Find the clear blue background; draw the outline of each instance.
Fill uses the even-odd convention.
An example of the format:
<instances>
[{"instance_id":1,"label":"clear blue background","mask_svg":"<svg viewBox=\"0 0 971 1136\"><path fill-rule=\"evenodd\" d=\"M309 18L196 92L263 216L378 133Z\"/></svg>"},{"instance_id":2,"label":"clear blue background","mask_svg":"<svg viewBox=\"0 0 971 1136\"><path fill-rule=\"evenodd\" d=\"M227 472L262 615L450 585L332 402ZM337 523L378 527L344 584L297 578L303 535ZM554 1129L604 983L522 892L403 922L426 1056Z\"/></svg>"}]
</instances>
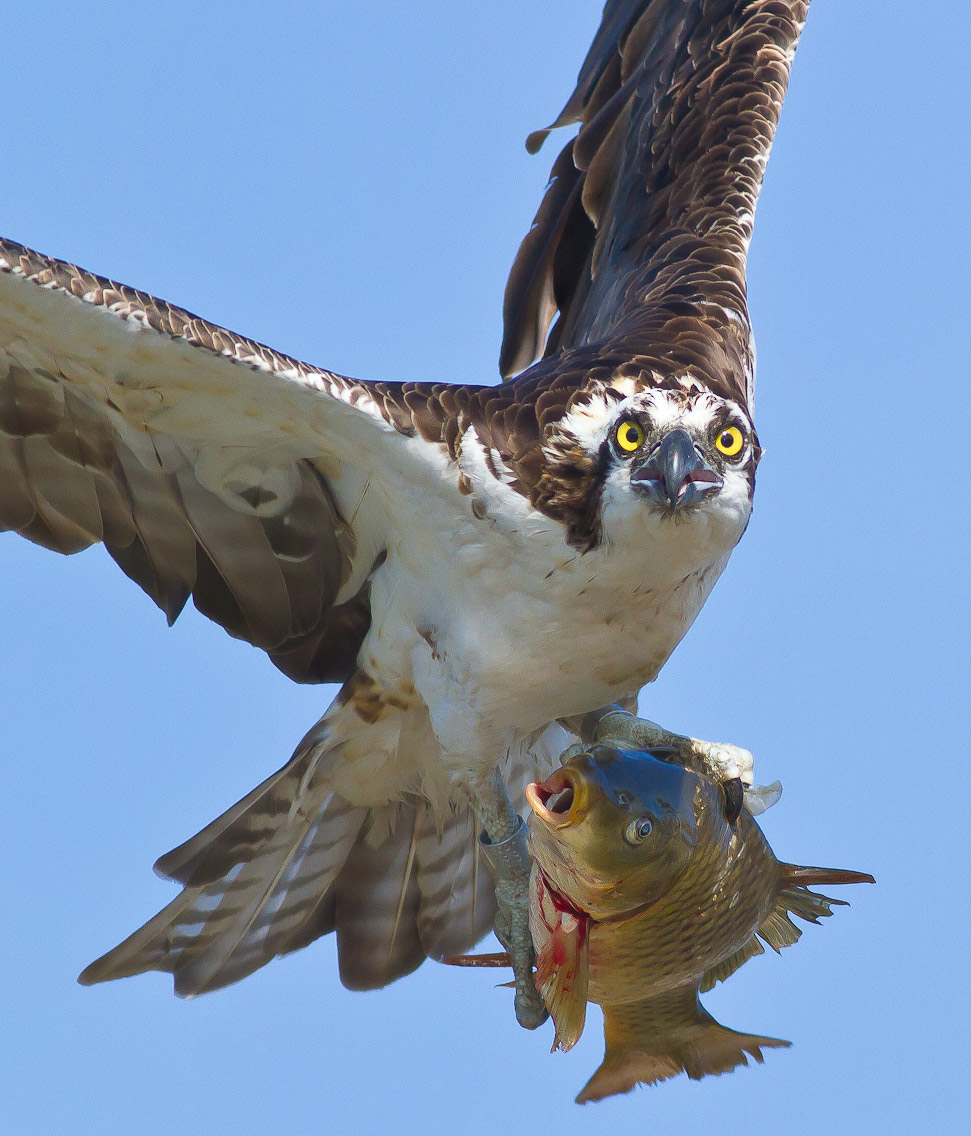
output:
<instances>
[{"instance_id":1,"label":"clear blue background","mask_svg":"<svg viewBox=\"0 0 971 1136\"><path fill-rule=\"evenodd\" d=\"M173 998L166 975L84 990L74 975L175 894L149 865L280 765L332 692L290 685L263 657L187 610L174 629L99 549L65 560L10 535L0 537L0 752L3 760L0 1132L38 1134L477 1133L624 1132L959 1133L968 1122L968 483L968 9L963 0L876 4L871 0L816 0L798 56L751 248L751 298L760 351L759 426L766 449L752 525L698 623L643 701L643 711L674 728L751 747L761 780L782 779L787 792L763 825L780 857L871 870L879 886L844 889L852 904L783 955L758 959L705 1002L729 1026L792 1038L792 1050L767 1054L766 1066L695 1084L684 1079L578 1110L571 1099L601 1059L599 1016L571 1054L550 1056L551 1030L521 1032L494 975L428 966L385 992L352 995L340 987L328 939L218 994L187 1004ZM452 3L32 3L5 6L0 84L0 232L149 291L298 356L361 377L493 381L505 274L539 200L555 147L530 160L521 142L561 108L599 19L599 1Z\"/></svg>"}]
</instances>

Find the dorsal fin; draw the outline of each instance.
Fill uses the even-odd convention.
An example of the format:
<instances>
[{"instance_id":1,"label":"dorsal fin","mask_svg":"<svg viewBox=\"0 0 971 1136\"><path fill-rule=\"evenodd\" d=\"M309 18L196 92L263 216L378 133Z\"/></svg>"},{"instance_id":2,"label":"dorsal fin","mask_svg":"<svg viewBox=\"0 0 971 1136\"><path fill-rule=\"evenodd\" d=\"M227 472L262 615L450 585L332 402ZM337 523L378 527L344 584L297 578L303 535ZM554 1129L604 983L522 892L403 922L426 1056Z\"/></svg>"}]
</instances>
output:
<instances>
[{"instance_id":1,"label":"dorsal fin","mask_svg":"<svg viewBox=\"0 0 971 1136\"><path fill-rule=\"evenodd\" d=\"M855 883L875 883L874 877L870 874L857 871L831 868L804 866L787 863L780 863L780 877L784 887L798 886L807 887L811 885L839 885Z\"/></svg>"}]
</instances>

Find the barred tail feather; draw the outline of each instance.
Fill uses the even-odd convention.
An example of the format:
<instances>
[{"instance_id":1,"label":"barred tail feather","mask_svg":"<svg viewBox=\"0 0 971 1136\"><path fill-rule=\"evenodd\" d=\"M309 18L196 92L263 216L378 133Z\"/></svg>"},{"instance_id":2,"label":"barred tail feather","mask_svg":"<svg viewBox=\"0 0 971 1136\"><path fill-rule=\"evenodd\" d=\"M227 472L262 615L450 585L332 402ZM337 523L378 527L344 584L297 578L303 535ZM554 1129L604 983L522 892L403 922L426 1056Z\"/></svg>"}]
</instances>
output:
<instances>
[{"instance_id":1,"label":"barred tail feather","mask_svg":"<svg viewBox=\"0 0 971 1136\"><path fill-rule=\"evenodd\" d=\"M304 944L308 922L319 916L320 906L344 865L367 815L367 809L354 808L336 796L329 796L311 817L279 824L268 839L249 860L237 861L221 878L202 886L187 886L182 894L121 944L86 968L78 980L85 985L151 970L168 971L174 975L176 994L190 997L226 986L248 975L275 957Z\"/></svg>"},{"instance_id":2,"label":"barred tail feather","mask_svg":"<svg viewBox=\"0 0 971 1136\"><path fill-rule=\"evenodd\" d=\"M495 884L480 853L477 823L469 808L454 811L440 834L435 824L432 810L426 806L419 815L417 822L416 868L420 900L417 921L417 930L426 954L437 961L470 950L492 927L495 915Z\"/></svg>"},{"instance_id":3,"label":"barred tail feather","mask_svg":"<svg viewBox=\"0 0 971 1136\"><path fill-rule=\"evenodd\" d=\"M218 881L235 865L252 858L260 852L265 842L273 837L283 817L298 805L304 813L320 808L328 790L327 780L316 772L324 755L333 760L337 746L328 746L325 728L321 721L306 735L286 764L191 838L158 859L153 867L157 874L184 884L200 886ZM315 791L315 800L309 795Z\"/></svg>"},{"instance_id":4,"label":"barred tail feather","mask_svg":"<svg viewBox=\"0 0 971 1136\"><path fill-rule=\"evenodd\" d=\"M177 994L190 997L234 983L278 956L301 948L336 929L341 979L351 989L381 987L415 969L426 957L439 958L469 950L491 927L495 910L492 878L478 859L476 824L468 807L456 808L441 823L426 800L417 797L372 808L354 806L329 789L326 777L301 749L285 767L198 834L159 861L161 871L185 882L183 893L122 943L86 968L78 980L86 985L152 970L172 972Z\"/></svg>"}]
</instances>

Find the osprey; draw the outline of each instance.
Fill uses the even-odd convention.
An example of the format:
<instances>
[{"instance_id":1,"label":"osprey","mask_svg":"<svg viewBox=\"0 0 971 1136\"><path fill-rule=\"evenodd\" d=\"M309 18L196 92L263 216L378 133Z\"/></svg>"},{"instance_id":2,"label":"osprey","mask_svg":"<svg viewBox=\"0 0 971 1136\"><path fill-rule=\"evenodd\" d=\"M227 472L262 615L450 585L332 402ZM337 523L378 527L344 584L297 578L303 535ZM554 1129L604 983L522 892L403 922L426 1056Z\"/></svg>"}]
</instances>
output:
<instances>
[{"instance_id":1,"label":"osprey","mask_svg":"<svg viewBox=\"0 0 971 1136\"><path fill-rule=\"evenodd\" d=\"M654 678L701 608L747 524L760 450L751 415L755 363L743 275L754 210L808 0L610 0L573 94L555 123L526 142L534 152L552 127L581 123L563 150L507 283L500 369L512 379L497 386L357 381L289 358L151 296L7 241L0 242L0 526L65 554L99 542L174 622L188 599L231 634L261 648L295 682L341 682L339 695L280 770L156 866L184 888L171 904L80 976L89 983L155 969L173 972L177 992L195 995L236 981L269 961L336 929L342 981L353 989L384 985L422 963L467 951L494 923L515 964L518 1020L533 1027L545 1014L532 982L526 896L528 866L519 814L525 784L545 774L572 737L669 745L725 781L729 812L737 808L752 762L745 750L679 737L621 710Z\"/></svg>"}]
</instances>

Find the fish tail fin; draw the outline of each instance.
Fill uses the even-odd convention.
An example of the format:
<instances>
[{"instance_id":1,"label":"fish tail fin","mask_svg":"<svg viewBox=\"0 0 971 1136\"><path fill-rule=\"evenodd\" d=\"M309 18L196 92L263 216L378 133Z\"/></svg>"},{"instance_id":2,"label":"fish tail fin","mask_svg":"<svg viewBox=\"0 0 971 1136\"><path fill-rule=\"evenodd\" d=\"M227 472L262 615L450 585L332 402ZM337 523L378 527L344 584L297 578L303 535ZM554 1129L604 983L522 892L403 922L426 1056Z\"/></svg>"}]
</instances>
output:
<instances>
[{"instance_id":1,"label":"fish tail fin","mask_svg":"<svg viewBox=\"0 0 971 1136\"><path fill-rule=\"evenodd\" d=\"M750 1057L761 1064L763 1048L789 1047L789 1041L737 1032L722 1026L701 1007L693 987L642 1002L615 1007L604 1007L606 1048L604 1061L578 1096L577 1103L584 1103L632 1090L637 1084L653 1084L684 1072L692 1079L721 1074L747 1064Z\"/></svg>"}]
</instances>

